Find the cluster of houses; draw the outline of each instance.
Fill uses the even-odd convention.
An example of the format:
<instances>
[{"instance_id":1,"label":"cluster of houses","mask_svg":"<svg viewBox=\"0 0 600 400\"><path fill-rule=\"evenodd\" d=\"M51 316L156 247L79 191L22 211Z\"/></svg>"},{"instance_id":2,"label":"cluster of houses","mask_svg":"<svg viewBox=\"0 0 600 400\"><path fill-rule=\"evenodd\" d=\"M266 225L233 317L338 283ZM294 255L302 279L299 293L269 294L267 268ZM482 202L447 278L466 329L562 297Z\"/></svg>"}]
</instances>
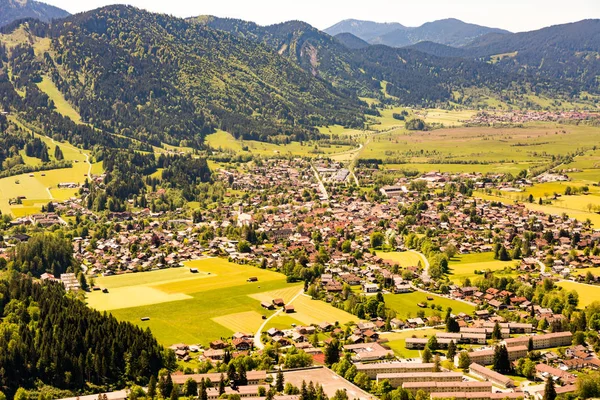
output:
<instances>
[{"instance_id":1,"label":"cluster of houses","mask_svg":"<svg viewBox=\"0 0 600 400\"><path fill-rule=\"evenodd\" d=\"M522 124L530 122L546 122L550 121L554 122L564 120L580 121L584 120L597 119L600 117L598 113L583 111L522 111L500 112L492 112L482 111L466 122L472 125L516 124Z\"/></svg>"}]
</instances>

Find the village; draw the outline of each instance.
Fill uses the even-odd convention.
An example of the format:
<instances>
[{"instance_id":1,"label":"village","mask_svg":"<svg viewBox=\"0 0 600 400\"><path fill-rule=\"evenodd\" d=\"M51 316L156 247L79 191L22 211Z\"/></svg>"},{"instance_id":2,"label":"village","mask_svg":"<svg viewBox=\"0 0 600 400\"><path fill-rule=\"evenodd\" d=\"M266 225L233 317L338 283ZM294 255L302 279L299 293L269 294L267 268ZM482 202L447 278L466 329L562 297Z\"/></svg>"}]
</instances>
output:
<instances>
[{"instance_id":1,"label":"village","mask_svg":"<svg viewBox=\"0 0 600 400\"><path fill-rule=\"evenodd\" d=\"M562 280L600 282L600 277L585 273L587 268L600 267L600 232L583 222L563 216L552 216L527 209L523 204L504 205L467 196L460 188L486 186L481 175L453 174L424 174L414 179L402 178L393 184L366 193L346 184L351 176L340 164L323 164L315 169L306 159L268 160L246 168L219 169L216 179L229 183L231 190L245 192L243 197L202 212L201 218L190 218L185 211L158 212L142 209L99 216L86 209L79 198L53 204L54 211L12 221L19 234L4 236L0 250L5 255L33 229L69 224L65 219L101 221L106 227L101 236L87 233L72 238L74 256L83 266L92 290L104 290L93 284L94 277L139 273L155 270L184 267L186 262L218 256L231 262L269 269L299 280L298 269L322 265L322 272L305 286L310 296L340 308L350 299L358 302L388 294L427 293L472 305L476 310L472 315L446 310L446 318L417 315L409 318L391 317L384 307L384 314L353 310L359 323L344 326L333 321L284 329L273 328L257 333L238 332L229 338L214 339L206 349L197 344L182 343L171 346L179 360L207 362L219 371L230 358L261 354L264 345L287 351L292 348L310 356L310 365L329 365L332 379L341 360L348 360L356 372L347 378L356 398L370 398L373 394L402 388L414 394L422 391L437 399L541 398L548 376L555 380L557 393L575 392L577 371L598 369L600 365L592 344L575 343L574 334L568 330L569 318L523 294L539 286ZM442 256L492 252L513 262L509 265L520 293L504 288L475 286L470 280L450 281L447 277L447 260ZM253 398L264 391L260 385L277 380L275 371L248 371L244 385L227 387L224 393ZM385 333L414 331L414 336L405 338L405 349L418 351L419 357L402 358L386 344ZM422 262L401 266L383 256L387 252L405 252L409 250L422 256ZM180 373L171 378L182 385L190 378L198 382L208 379L216 386L222 373L188 374ZM509 376L488 368L497 362L499 348L504 349L513 373ZM75 274L64 274L57 278L47 273L41 278L60 281L71 291L82 289ZM261 303L264 309L294 313L294 307L279 299ZM535 366L527 379L515 382L514 373L524 361ZM335 364L326 356L331 346L339 346ZM421 328L435 328L435 334L424 337L417 334ZM208 398L218 398L223 392L209 391ZM438 248L438 253L428 252L425 248Z\"/></svg>"}]
</instances>

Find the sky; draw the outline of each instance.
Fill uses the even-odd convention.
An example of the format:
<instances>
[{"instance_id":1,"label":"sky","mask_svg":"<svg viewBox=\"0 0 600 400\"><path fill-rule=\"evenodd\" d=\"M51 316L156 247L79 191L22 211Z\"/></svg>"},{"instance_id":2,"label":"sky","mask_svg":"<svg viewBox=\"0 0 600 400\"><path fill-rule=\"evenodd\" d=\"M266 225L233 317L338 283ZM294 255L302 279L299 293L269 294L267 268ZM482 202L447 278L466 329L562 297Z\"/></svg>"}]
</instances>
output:
<instances>
[{"instance_id":1,"label":"sky","mask_svg":"<svg viewBox=\"0 0 600 400\"><path fill-rule=\"evenodd\" d=\"M600 18L600 0L508 0L298 0L294 1L286 0L40 0L74 13L85 11L111 4L128 4L151 11L165 13L180 17L210 15L243 19L266 25L295 19L304 21L320 29L324 29L344 19L350 18L380 22L398 22L407 26L418 26L426 22L447 18L457 18L467 22L518 32L538 29L543 27L591 18Z\"/></svg>"}]
</instances>

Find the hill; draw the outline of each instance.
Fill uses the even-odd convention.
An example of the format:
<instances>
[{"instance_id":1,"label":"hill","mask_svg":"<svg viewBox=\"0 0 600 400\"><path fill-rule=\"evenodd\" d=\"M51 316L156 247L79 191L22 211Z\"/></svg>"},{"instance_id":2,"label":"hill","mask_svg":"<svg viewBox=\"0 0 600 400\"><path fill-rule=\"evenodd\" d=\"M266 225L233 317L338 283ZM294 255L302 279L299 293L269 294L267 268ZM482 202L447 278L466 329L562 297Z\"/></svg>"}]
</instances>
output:
<instances>
[{"instance_id":1,"label":"hill","mask_svg":"<svg viewBox=\"0 0 600 400\"><path fill-rule=\"evenodd\" d=\"M347 19L349 20L344 20L324 30L327 33L332 36L335 36L342 33L349 33L368 42L373 39L394 31L408 29L399 23L380 23L369 21L365 21L353 19Z\"/></svg>"},{"instance_id":2,"label":"hill","mask_svg":"<svg viewBox=\"0 0 600 400\"><path fill-rule=\"evenodd\" d=\"M341 33L334 36L335 39L346 47L350 49L361 49L369 46L369 43L365 41L350 33Z\"/></svg>"},{"instance_id":3,"label":"hill","mask_svg":"<svg viewBox=\"0 0 600 400\"><path fill-rule=\"evenodd\" d=\"M165 15L156 14L125 6L112 6L65 18L51 26L31 23L27 27L34 36L51 38L48 51L38 57L28 41L8 50L8 65L13 65L12 82L16 89L24 89L32 82L38 82L42 71L49 76L67 100L75 106L84 121L102 129L158 145L163 143L199 146L205 135L218 128L248 139L266 140L276 136L300 140L319 133L312 127L329 124L361 126L363 118L362 103L357 99L340 92L330 84L314 77L272 50L253 41Z\"/></svg>"},{"instance_id":4,"label":"hill","mask_svg":"<svg viewBox=\"0 0 600 400\"><path fill-rule=\"evenodd\" d=\"M0 0L0 27L7 25L17 20L29 18L32 18L47 22L56 19L67 17L70 14L66 11L61 9L41 2L30 0Z\"/></svg>"},{"instance_id":5,"label":"hill","mask_svg":"<svg viewBox=\"0 0 600 400\"><path fill-rule=\"evenodd\" d=\"M595 19L548 27L535 31L511 34L489 34L478 38L468 45L455 49L423 43L417 44L412 48L438 56L449 57L460 57L476 59L493 62L499 67L507 71L519 73L526 72L542 77L555 80L566 80L574 83L586 90L598 91L598 84L596 78L600 73L600 20Z\"/></svg>"},{"instance_id":6,"label":"hill","mask_svg":"<svg viewBox=\"0 0 600 400\"><path fill-rule=\"evenodd\" d=\"M480 37L490 34L507 34L509 31L467 23L454 18L450 18L426 23L418 27L406 27L399 24L380 24L372 22L350 20L341 22L325 30L329 34L336 35L340 33L350 33L372 44L381 44L393 47L403 47L425 41L454 46L463 46Z\"/></svg>"}]
</instances>

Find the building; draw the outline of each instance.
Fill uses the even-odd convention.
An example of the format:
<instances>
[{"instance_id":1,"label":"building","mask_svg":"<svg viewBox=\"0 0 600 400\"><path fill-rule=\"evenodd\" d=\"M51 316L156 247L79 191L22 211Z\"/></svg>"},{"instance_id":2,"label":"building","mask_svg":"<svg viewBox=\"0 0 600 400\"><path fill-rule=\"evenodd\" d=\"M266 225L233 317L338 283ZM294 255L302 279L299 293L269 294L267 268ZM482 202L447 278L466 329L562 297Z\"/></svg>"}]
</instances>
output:
<instances>
[{"instance_id":1,"label":"building","mask_svg":"<svg viewBox=\"0 0 600 400\"><path fill-rule=\"evenodd\" d=\"M376 378L378 383L383 380L388 380L394 388L401 386L405 383L410 382L462 382L463 375L461 373L449 372L441 372L437 373L429 372L414 372L410 373L386 373L378 374Z\"/></svg>"},{"instance_id":2,"label":"building","mask_svg":"<svg viewBox=\"0 0 600 400\"><path fill-rule=\"evenodd\" d=\"M524 346L528 347L530 337L532 340L534 349L541 349L565 346L570 346L572 343L572 332L556 332L547 334L528 336L523 336L514 338L506 339L505 343L507 347Z\"/></svg>"},{"instance_id":3,"label":"building","mask_svg":"<svg viewBox=\"0 0 600 400\"><path fill-rule=\"evenodd\" d=\"M427 346L429 339L427 338L405 338L405 347L408 349L423 349ZM447 349L452 339L440 338L437 340L439 349Z\"/></svg>"},{"instance_id":4,"label":"building","mask_svg":"<svg viewBox=\"0 0 600 400\"><path fill-rule=\"evenodd\" d=\"M502 392L498 393L480 392L436 392L431 394L431 400L444 399L451 398L455 400L489 400L518 399L522 399L526 397L523 393L515 392L507 392L509 393Z\"/></svg>"},{"instance_id":5,"label":"building","mask_svg":"<svg viewBox=\"0 0 600 400\"><path fill-rule=\"evenodd\" d=\"M493 349L486 350L482 350L474 351L468 353L471 361L471 363L476 363L482 365L491 365L493 362L495 350ZM528 352L528 348L525 346L517 346L513 347L507 347L510 362L518 359L526 356ZM458 365L458 354L455 358L455 364Z\"/></svg>"},{"instance_id":6,"label":"building","mask_svg":"<svg viewBox=\"0 0 600 400\"><path fill-rule=\"evenodd\" d=\"M227 386L225 388L225 392L224 394L228 397L234 395L239 395L240 398L252 398L259 397L258 392L260 387L263 387L267 392L271 388L267 385L249 385L247 386L241 386L234 388ZM208 400L217 400L220 396L218 387L214 387L212 388L208 388L207 390Z\"/></svg>"},{"instance_id":7,"label":"building","mask_svg":"<svg viewBox=\"0 0 600 400\"><path fill-rule=\"evenodd\" d=\"M449 339L454 340L455 344L474 344L485 345L487 342L487 335L484 333L467 333L459 332L461 333L442 332L438 332L436 335L439 343L439 339Z\"/></svg>"},{"instance_id":8,"label":"building","mask_svg":"<svg viewBox=\"0 0 600 400\"><path fill-rule=\"evenodd\" d=\"M460 333L471 334L485 334L488 339L492 337L493 333L493 328L487 328L467 327L463 327L461 328L460 329ZM501 339L505 339L510 337L510 329L506 328L501 328Z\"/></svg>"},{"instance_id":9,"label":"building","mask_svg":"<svg viewBox=\"0 0 600 400\"><path fill-rule=\"evenodd\" d=\"M205 374L172 374L171 376L173 383L183 387L183 385L187 380L192 379L198 383L202 381L207 379L211 382L213 386L217 387L223 375L224 380L227 380L227 374L217 373L207 373ZM267 375L266 371L247 371L246 375L248 381L248 385L258 385L263 383L266 381Z\"/></svg>"},{"instance_id":10,"label":"building","mask_svg":"<svg viewBox=\"0 0 600 400\"><path fill-rule=\"evenodd\" d=\"M509 329L510 334L531 334L533 331L533 325L528 323L518 323L511 322L507 323L499 323L500 329ZM495 323L490 321L483 322L483 328L490 328L493 330Z\"/></svg>"},{"instance_id":11,"label":"building","mask_svg":"<svg viewBox=\"0 0 600 400\"><path fill-rule=\"evenodd\" d=\"M356 364L357 371L365 373L370 379L375 379L378 374L391 373L423 372L432 372L434 367L434 363L405 363L394 362L390 363L361 364Z\"/></svg>"},{"instance_id":12,"label":"building","mask_svg":"<svg viewBox=\"0 0 600 400\"><path fill-rule=\"evenodd\" d=\"M377 343L358 343L356 344L345 345L344 348L347 351L353 352L352 361L358 362L373 361L395 356L392 350L385 349L384 347Z\"/></svg>"},{"instance_id":13,"label":"building","mask_svg":"<svg viewBox=\"0 0 600 400\"><path fill-rule=\"evenodd\" d=\"M514 381L504 375L497 372L489 369L481 365L476 363L472 363L469 368L470 370L470 374L476 377L492 383L505 388L511 388L515 387Z\"/></svg>"},{"instance_id":14,"label":"building","mask_svg":"<svg viewBox=\"0 0 600 400\"><path fill-rule=\"evenodd\" d=\"M377 284L375 284L367 283L363 285L363 289L365 293L375 293L377 292L379 288Z\"/></svg>"},{"instance_id":15,"label":"building","mask_svg":"<svg viewBox=\"0 0 600 400\"><path fill-rule=\"evenodd\" d=\"M62 273L60 279L66 290L75 291L76 291L80 289L80 284L75 274L73 273L64 273L63 275Z\"/></svg>"},{"instance_id":16,"label":"building","mask_svg":"<svg viewBox=\"0 0 600 400\"><path fill-rule=\"evenodd\" d=\"M407 382L402 385L402 388L414 394L420 390L422 390L427 393L431 393L442 392L446 393L457 392L485 392L492 393L492 382L480 382L470 381L468 382Z\"/></svg>"}]
</instances>

